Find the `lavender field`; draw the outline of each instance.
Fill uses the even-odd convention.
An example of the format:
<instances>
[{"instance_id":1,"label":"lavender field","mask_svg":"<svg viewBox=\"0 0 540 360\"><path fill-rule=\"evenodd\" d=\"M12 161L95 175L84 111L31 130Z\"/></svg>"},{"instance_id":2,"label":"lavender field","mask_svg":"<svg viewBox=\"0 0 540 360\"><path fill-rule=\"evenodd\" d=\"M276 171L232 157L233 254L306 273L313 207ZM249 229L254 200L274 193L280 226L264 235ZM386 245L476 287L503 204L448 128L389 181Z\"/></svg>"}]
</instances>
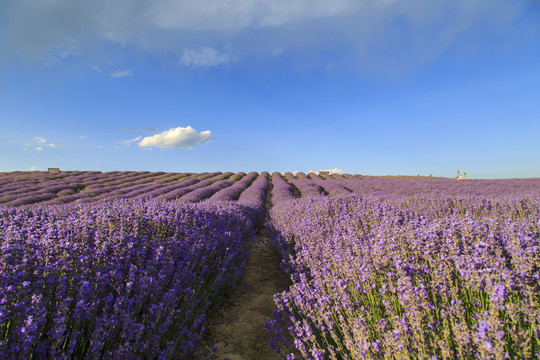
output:
<instances>
[{"instance_id":1,"label":"lavender field","mask_svg":"<svg viewBox=\"0 0 540 360\"><path fill-rule=\"evenodd\" d=\"M275 294L276 314L265 323L274 336L270 344L287 359L537 359L540 351L540 179L476 180L418 177L376 177L344 174L240 173L65 172L54 174L42 172L0 173L0 358L171 359L192 358L200 345L209 317L236 286L249 259L250 248L256 233L268 232L290 286Z\"/></svg>"}]
</instances>

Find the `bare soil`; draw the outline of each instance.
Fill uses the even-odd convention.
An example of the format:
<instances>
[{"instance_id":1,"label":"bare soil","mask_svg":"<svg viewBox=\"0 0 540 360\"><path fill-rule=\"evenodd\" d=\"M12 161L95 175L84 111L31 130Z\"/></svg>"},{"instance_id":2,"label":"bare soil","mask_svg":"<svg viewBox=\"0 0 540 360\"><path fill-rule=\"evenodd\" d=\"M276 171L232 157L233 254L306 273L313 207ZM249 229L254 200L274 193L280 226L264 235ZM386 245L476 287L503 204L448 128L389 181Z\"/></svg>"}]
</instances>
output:
<instances>
[{"instance_id":1,"label":"bare soil","mask_svg":"<svg viewBox=\"0 0 540 360\"><path fill-rule=\"evenodd\" d=\"M276 308L273 299L273 295L285 287L286 283L282 276L277 255L271 248L264 233L254 239L249 260L239 284L232 292L218 313L211 316L207 321L208 327L198 359L265 360L284 359L270 347L269 342L272 336L264 326L264 322L274 319L273 312ZM211 350L217 346L217 353Z\"/></svg>"}]
</instances>

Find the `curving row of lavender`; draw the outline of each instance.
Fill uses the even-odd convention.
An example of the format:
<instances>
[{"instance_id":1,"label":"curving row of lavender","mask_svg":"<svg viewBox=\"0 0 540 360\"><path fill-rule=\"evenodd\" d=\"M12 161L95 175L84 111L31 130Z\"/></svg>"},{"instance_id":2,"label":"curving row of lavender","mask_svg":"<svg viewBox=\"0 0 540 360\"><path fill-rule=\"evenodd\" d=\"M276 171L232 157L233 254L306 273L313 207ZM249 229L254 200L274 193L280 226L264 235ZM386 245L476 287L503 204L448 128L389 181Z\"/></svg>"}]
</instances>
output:
<instances>
[{"instance_id":1,"label":"curving row of lavender","mask_svg":"<svg viewBox=\"0 0 540 360\"><path fill-rule=\"evenodd\" d=\"M253 220L256 225L263 225L266 214L266 204L267 196L270 184L269 179L269 172L262 172L257 179L253 181L249 187L241 193L238 199L237 204L241 205L248 208L253 217Z\"/></svg>"},{"instance_id":2,"label":"curving row of lavender","mask_svg":"<svg viewBox=\"0 0 540 360\"><path fill-rule=\"evenodd\" d=\"M293 186L282 177L281 173L277 172L273 172L272 175L272 182L271 180L272 185L271 200L272 206L280 202L296 199L295 192Z\"/></svg>"},{"instance_id":3,"label":"curving row of lavender","mask_svg":"<svg viewBox=\"0 0 540 360\"><path fill-rule=\"evenodd\" d=\"M459 182L448 193L478 194L474 196L443 196L443 191L428 196L419 191L419 187L435 187L453 182L425 180L425 184L419 185L417 180L402 180L380 179L364 187L365 196L315 197L279 202L272 208L270 225L274 242L283 256L283 266L293 282L289 289L275 296L280 317L288 322L295 349L287 358L326 359L504 359L509 358L536 359L540 352L540 203L538 179ZM341 179L340 183L355 192L353 179Z\"/></svg>"},{"instance_id":4,"label":"curving row of lavender","mask_svg":"<svg viewBox=\"0 0 540 360\"><path fill-rule=\"evenodd\" d=\"M97 204L64 205L53 207L36 207L29 209L0 207L0 333L0 358L53 358L57 359L80 358L94 359L163 358L175 359L188 358L200 342L206 315L232 287L239 278L249 256L249 241L254 236L253 216L242 206L231 203L206 202L197 204L124 200Z\"/></svg>"}]
</instances>

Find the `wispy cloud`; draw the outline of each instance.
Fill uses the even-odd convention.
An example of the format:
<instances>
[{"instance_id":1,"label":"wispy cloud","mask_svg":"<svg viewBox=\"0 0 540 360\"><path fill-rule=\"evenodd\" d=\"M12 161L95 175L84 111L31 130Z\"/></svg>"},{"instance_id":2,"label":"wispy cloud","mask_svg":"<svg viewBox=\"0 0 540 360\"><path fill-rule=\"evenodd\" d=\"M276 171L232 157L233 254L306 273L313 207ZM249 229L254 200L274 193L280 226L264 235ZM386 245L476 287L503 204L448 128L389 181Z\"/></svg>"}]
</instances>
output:
<instances>
[{"instance_id":1,"label":"wispy cloud","mask_svg":"<svg viewBox=\"0 0 540 360\"><path fill-rule=\"evenodd\" d=\"M530 0L438 0L412 0L408 1L386 0L291 0L287 1L219 0L206 0L195 5L193 1L166 0L154 2L138 0L126 0L120 1L100 0L77 2L70 0L49 1L3 1L2 6L3 19L0 52L5 56L33 61L41 61L48 58L60 62L69 57L89 53L86 48L96 49L96 41L104 41L107 45L102 49L109 49L109 44L124 49L134 48L153 54L158 53L179 57L181 64L192 66L214 66L232 61L231 55L215 50L233 43L234 53L251 55L256 54L276 55L274 49L287 49L288 54L300 48L307 61L316 62L318 58L306 50L313 49L318 52L325 47L335 48L335 44L341 44L348 49L347 53L357 61L380 63L376 60L394 61L399 65L403 62L421 61L434 57L462 39L461 35L473 31L483 37L512 32L515 21L531 10ZM114 77L133 76L128 70L118 70L109 74ZM538 35L538 26L530 26L531 31ZM93 70L101 71L98 63ZM380 66L390 65L383 61Z\"/></svg>"},{"instance_id":2,"label":"wispy cloud","mask_svg":"<svg viewBox=\"0 0 540 360\"><path fill-rule=\"evenodd\" d=\"M131 77L133 76L133 72L130 70L118 70L111 72L109 75L110 77L115 78Z\"/></svg>"},{"instance_id":3,"label":"wispy cloud","mask_svg":"<svg viewBox=\"0 0 540 360\"><path fill-rule=\"evenodd\" d=\"M191 149L195 145L206 143L212 140L212 135L210 131L206 131L198 132L190 126L182 127L172 128L161 133L148 137L143 138L138 145L140 147L147 147L170 148L175 147Z\"/></svg>"},{"instance_id":4,"label":"wispy cloud","mask_svg":"<svg viewBox=\"0 0 540 360\"><path fill-rule=\"evenodd\" d=\"M159 129L147 127L134 127L132 128L126 128L123 130L132 131L139 131L151 133L157 133Z\"/></svg>"},{"instance_id":5,"label":"wispy cloud","mask_svg":"<svg viewBox=\"0 0 540 360\"><path fill-rule=\"evenodd\" d=\"M32 166L27 170L32 171L41 171L39 170L41 169L36 167Z\"/></svg>"},{"instance_id":6,"label":"wispy cloud","mask_svg":"<svg viewBox=\"0 0 540 360\"><path fill-rule=\"evenodd\" d=\"M284 51L284 49L282 48L277 48L273 50L272 53L273 56L277 56L283 53Z\"/></svg>"},{"instance_id":7,"label":"wispy cloud","mask_svg":"<svg viewBox=\"0 0 540 360\"><path fill-rule=\"evenodd\" d=\"M75 44L69 44L67 45L62 45L55 47L49 51L48 56L45 60L45 64L48 66L57 66L62 64L63 60L70 56L77 56L82 54L82 49L79 45Z\"/></svg>"},{"instance_id":8,"label":"wispy cloud","mask_svg":"<svg viewBox=\"0 0 540 360\"><path fill-rule=\"evenodd\" d=\"M25 148L24 151L27 148L32 148L37 151L43 151L45 147L54 148L64 148L67 146L59 144L49 143L48 143L47 139L43 138L44 137L36 136L38 137L34 137L31 141L10 141L10 143L14 143L19 145Z\"/></svg>"},{"instance_id":9,"label":"wispy cloud","mask_svg":"<svg viewBox=\"0 0 540 360\"><path fill-rule=\"evenodd\" d=\"M142 137L140 136L138 136L130 140L126 140L119 142L122 144L127 147L131 146L131 144L140 140L141 140Z\"/></svg>"},{"instance_id":10,"label":"wispy cloud","mask_svg":"<svg viewBox=\"0 0 540 360\"><path fill-rule=\"evenodd\" d=\"M183 55L180 62L187 66L191 66L190 65L202 67L207 66L216 66L220 64L226 63L230 61L230 58L227 54L221 53L214 49L209 47L203 47L196 49L189 49L187 48L183 49Z\"/></svg>"}]
</instances>

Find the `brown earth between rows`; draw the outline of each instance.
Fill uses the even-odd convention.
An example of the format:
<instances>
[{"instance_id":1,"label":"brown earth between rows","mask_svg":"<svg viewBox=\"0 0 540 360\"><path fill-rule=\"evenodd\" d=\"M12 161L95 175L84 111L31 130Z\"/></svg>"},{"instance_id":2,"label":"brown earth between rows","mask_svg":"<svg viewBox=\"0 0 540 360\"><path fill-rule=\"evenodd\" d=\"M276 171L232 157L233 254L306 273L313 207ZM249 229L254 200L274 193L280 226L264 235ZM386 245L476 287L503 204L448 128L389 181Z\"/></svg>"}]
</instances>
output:
<instances>
[{"instance_id":1,"label":"brown earth between rows","mask_svg":"<svg viewBox=\"0 0 540 360\"><path fill-rule=\"evenodd\" d=\"M266 360L283 359L283 356L277 354L270 346L268 342L272 337L265 327L263 322L274 319L273 312L276 308L272 296L283 289L286 284L281 277L282 273L277 255L268 243L268 239L263 233L255 238L251 251L250 258L240 282L230 295L218 313L209 317L207 333L200 352L196 357L201 358L214 358L212 348L217 346L218 352L214 354L216 359L245 360Z\"/></svg>"}]
</instances>

